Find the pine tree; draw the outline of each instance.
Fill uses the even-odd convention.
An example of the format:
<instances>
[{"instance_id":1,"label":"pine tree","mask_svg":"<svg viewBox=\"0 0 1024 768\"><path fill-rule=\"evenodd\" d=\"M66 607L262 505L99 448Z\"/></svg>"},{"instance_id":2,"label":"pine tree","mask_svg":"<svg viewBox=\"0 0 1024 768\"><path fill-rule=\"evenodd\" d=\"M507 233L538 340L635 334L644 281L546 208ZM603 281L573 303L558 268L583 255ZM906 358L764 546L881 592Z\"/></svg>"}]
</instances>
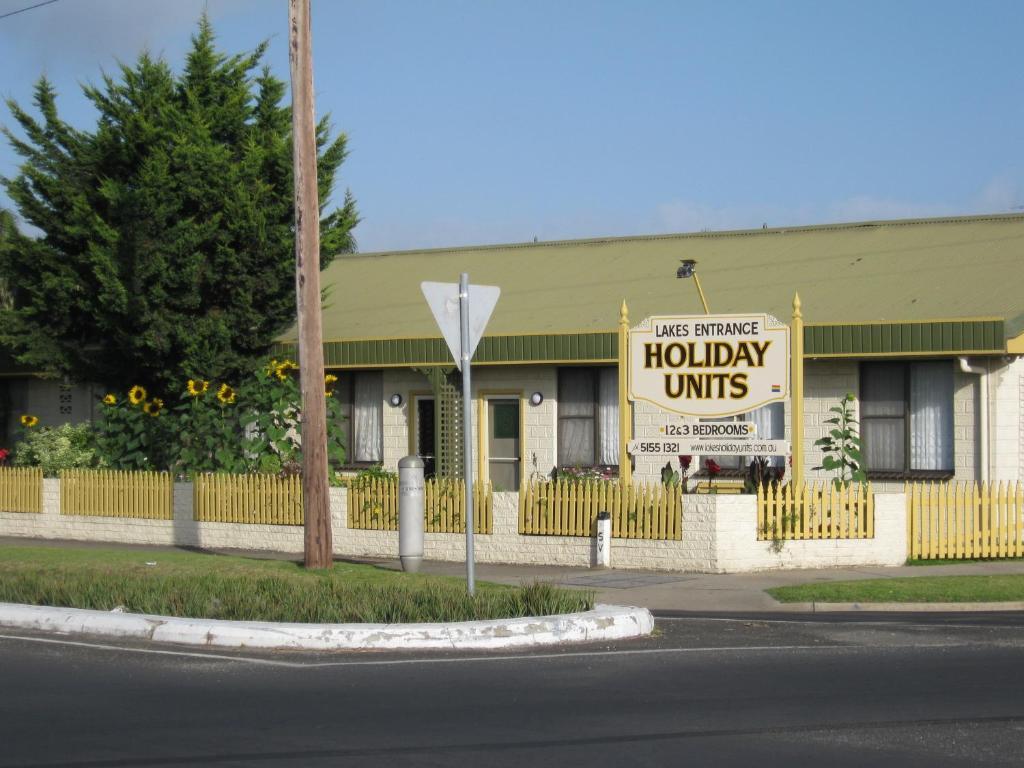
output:
<instances>
[{"instance_id":1,"label":"pine tree","mask_svg":"<svg viewBox=\"0 0 1024 768\"><path fill-rule=\"evenodd\" d=\"M55 91L44 76L33 92L39 120L11 100L7 103L25 138L3 131L23 160L17 177L2 180L23 221L42 233L33 237L5 224L0 244L0 281L8 284L14 306L0 309L0 344L12 348L19 362L37 370L121 389L137 383L167 394L180 393L188 377L228 379L242 375L295 318L294 255L290 108L282 105L286 86L261 65L267 43L246 55L227 55L216 50L212 26L202 17L181 75L176 77L167 63L146 54L83 91L99 113L94 130L80 130L59 119ZM322 269L337 255L355 249L351 231L358 221L354 200L347 192L342 205L326 215L323 210L347 151L344 133L331 140L326 116L317 127Z\"/></svg>"}]
</instances>

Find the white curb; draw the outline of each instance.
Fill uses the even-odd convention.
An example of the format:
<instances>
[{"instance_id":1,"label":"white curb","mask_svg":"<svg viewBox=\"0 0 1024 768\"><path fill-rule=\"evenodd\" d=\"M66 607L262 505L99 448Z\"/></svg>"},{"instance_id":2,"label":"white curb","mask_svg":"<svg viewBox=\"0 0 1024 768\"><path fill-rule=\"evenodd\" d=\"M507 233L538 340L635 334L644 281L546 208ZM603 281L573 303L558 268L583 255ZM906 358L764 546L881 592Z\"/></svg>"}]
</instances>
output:
<instances>
[{"instance_id":1,"label":"white curb","mask_svg":"<svg viewBox=\"0 0 1024 768\"><path fill-rule=\"evenodd\" d=\"M617 640L648 635L653 631L654 620L647 608L598 605L592 611L552 616L464 622L411 624L305 624L210 620L0 603L0 626L69 634L83 634L212 647L324 650L485 649L554 645L573 642Z\"/></svg>"}]
</instances>

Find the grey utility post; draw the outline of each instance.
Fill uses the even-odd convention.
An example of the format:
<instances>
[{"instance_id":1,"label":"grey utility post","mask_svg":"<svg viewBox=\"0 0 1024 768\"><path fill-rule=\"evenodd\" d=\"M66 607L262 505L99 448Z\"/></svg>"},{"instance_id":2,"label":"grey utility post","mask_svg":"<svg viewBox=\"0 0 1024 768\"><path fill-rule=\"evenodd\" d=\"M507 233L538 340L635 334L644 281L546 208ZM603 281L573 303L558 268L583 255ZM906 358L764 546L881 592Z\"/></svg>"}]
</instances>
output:
<instances>
[{"instance_id":1,"label":"grey utility post","mask_svg":"<svg viewBox=\"0 0 1024 768\"><path fill-rule=\"evenodd\" d=\"M471 382L470 378L472 350L470 341L469 318L469 285L467 273L461 273L459 287L460 313L460 341L463 403L464 449L464 466L466 497L465 501L466 517L466 540L467 590L470 596L475 595L474 528L473 490L472 419Z\"/></svg>"},{"instance_id":2,"label":"grey utility post","mask_svg":"<svg viewBox=\"0 0 1024 768\"><path fill-rule=\"evenodd\" d=\"M406 456L399 461L399 555L403 570L412 573L418 572L422 561L424 550L424 462L417 456Z\"/></svg>"}]
</instances>

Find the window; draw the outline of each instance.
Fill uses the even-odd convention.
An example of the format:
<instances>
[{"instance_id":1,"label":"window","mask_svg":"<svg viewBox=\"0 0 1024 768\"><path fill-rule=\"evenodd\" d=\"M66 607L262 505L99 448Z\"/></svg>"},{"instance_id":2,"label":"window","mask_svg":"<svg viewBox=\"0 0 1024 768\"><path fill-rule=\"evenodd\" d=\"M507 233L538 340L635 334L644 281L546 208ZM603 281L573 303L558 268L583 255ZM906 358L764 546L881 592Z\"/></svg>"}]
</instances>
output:
<instances>
[{"instance_id":1,"label":"window","mask_svg":"<svg viewBox=\"0 0 1024 768\"><path fill-rule=\"evenodd\" d=\"M785 438L785 405L781 401L763 406L752 411L741 415L719 419L707 419L703 421L750 421L755 423L757 437L774 440L781 440ZM700 458L703 466L703 459L710 458L730 474L737 473L746 473L754 457L748 456L708 456ZM769 465L775 467L781 467L785 465L785 457L781 456L769 457Z\"/></svg>"},{"instance_id":2,"label":"window","mask_svg":"<svg viewBox=\"0 0 1024 768\"><path fill-rule=\"evenodd\" d=\"M954 469L953 430L953 368L947 361L912 363L864 363L861 367L861 433L864 449L864 466L867 472L891 472L906 473L918 471L952 473Z\"/></svg>"},{"instance_id":3,"label":"window","mask_svg":"<svg viewBox=\"0 0 1024 768\"><path fill-rule=\"evenodd\" d=\"M345 436L346 464L380 463L383 459L383 384L381 371L341 373L334 389L335 395L339 400L345 421L342 430Z\"/></svg>"},{"instance_id":4,"label":"window","mask_svg":"<svg viewBox=\"0 0 1024 768\"><path fill-rule=\"evenodd\" d=\"M583 466L610 466L619 464L619 443L618 372L616 367L581 367L577 368L560 368L558 372L558 465L562 467Z\"/></svg>"}]
</instances>

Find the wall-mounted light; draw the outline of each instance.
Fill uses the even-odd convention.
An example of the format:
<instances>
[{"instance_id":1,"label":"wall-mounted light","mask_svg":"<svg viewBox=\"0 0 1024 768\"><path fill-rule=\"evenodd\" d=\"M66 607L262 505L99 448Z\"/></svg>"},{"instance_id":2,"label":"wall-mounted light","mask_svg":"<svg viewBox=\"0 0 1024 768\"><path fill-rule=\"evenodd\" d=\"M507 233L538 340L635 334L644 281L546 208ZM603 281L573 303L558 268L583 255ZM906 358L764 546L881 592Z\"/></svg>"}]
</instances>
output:
<instances>
[{"instance_id":1,"label":"wall-mounted light","mask_svg":"<svg viewBox=\"0 0 1024 768\"><path fill-rule=\"evenodd\" d=\"M676 275L677 279L686 279L693 278L700 299L706 314L710 314L709 308L698 277L696 269L697 261L690 259L685 259L681 261L681 266L677 268Z\"/></svg>"},{"instance_id":2,"label":"wall-mounted light","mask_svg":"<svg viewBox=\"0 0 1024 768\"><path fill-rule=\"evenodd\" d=\"M402 395L398 393L395 393L390 396L389 401L390 405L394 407L398 407L402 405L403 401Z\"/></svg>"},{"instance_id":3,"label":"wall-mounted light","mask_svg":"<svg viewBox=\"0 0 1024 768\"><path fill-rule=\"evenodd\" d=\"M543 402L544 398L543 394L538 391L531 394L529 400L532 406L539 406Z\"/></svg>"}]
</instances>

